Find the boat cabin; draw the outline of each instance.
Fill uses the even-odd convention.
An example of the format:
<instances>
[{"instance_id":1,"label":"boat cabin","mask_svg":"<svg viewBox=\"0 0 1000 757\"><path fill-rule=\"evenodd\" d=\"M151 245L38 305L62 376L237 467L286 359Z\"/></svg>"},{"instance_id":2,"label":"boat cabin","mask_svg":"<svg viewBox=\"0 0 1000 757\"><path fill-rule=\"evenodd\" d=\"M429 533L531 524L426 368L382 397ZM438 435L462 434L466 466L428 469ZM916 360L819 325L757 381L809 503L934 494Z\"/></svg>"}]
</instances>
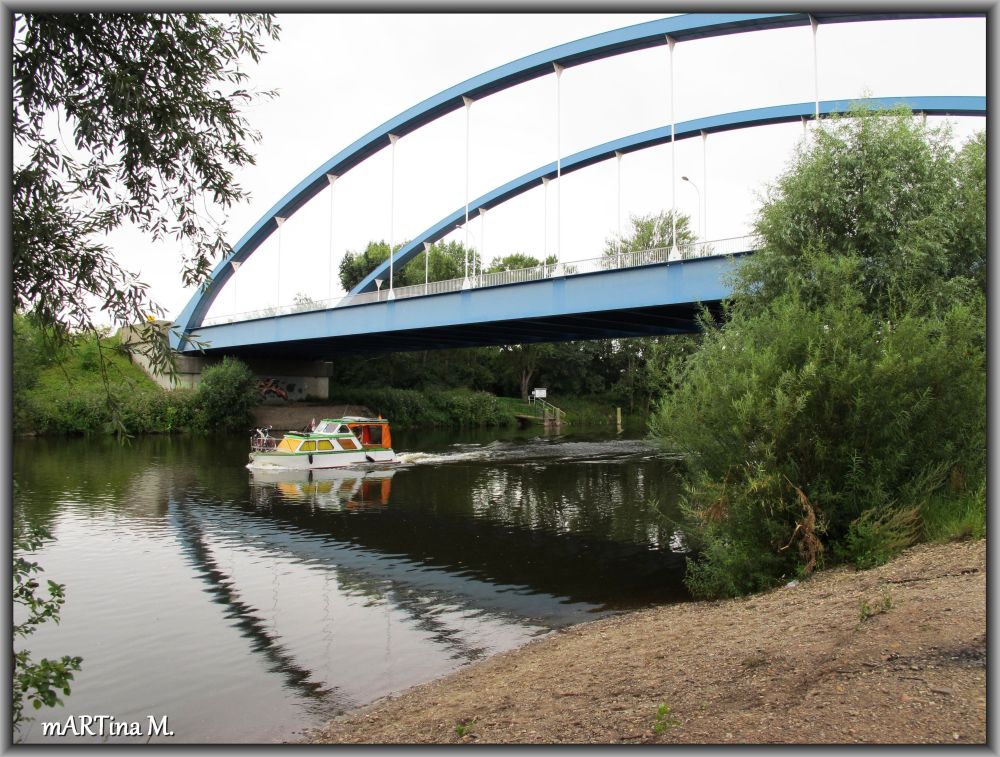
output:
<instances>
[{"instance_id":1,"label":"boat cabin","mask_svg":"<svg viewBox=\"0 0 1000 757\"><path fill-rule=\"evenodd\" d=\"M358 441L349 436L327 439L319 439L303 437L298 435L288 434L275 447L275 451L290 453L313 453L332 452L342 450L355 450L359 449Z\"/></svg>"},{"instance_id":2,"label":"boat cabin","mask_svg":"<svg viewBox=\"0 0 1000 757\"><path fill-rule=\"evenodd\" d=\"M322 419L313 430L312 434L343 434L350 433L354 435L365 449L391 449L392 445L390 428L388 421L380 418L365 418L352 416L339 419Z\"/></svg>"},{"instance_id":3,"label":"boat cabin","mask_svg":"<svg viewBox=\"0 0 1000 757\"><path fill-rule=\"evenodd\" d=\"M371 448L386 449L391 448L391 433L387 422L361 422L349 423L348 426L361 443L364 448Z\"/></svg>"}]
</instances>

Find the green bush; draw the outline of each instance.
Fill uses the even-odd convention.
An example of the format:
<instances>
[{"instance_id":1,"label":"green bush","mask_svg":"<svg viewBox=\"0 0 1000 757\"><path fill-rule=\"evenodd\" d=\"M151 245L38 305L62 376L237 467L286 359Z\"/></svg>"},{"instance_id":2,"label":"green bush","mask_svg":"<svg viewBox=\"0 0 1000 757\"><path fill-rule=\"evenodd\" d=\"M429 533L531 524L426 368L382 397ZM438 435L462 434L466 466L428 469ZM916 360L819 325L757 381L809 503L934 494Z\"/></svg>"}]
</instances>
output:
<instances>
[{"instance_id":1,"label":"green bush","mask_svg":"<svg viewBox=\"0 0 1000 757\"><path fill-rule=\"evenodd\" d=\"M76 335L62 344L50 338L28 318L15 314L13 354L14 374L14 429L16 433L42 433L69 434L112 433L119 429L115 419L122 424L121 429L130 434L177 430L191 424L190 393L165 392L121 353L119 340L115 337L99 337L93 334ZM101 370L100 353L104 355L104 371Z\"/></svg>"},{"instance_id":2,"label":"green bush","mask_svg":"<svg viewBox=\"0 0 1000 757\"><path fill-rule=\"evenodd\" d=\"M225 431L246 429L253 425L252 411L259 403L259 395L256 378L247 366L239 360L226 356L222 362L205 368L202 372L195 400L197 407L195 422L198 428Z\"/></svg>"},{"instance_id":3,"label":"green bush","mask_svg":"<svg viewBox=\"0 0 1000 757\"><path fill-rule=\"evenodd\" d=\"M15 426L19 433L55 434L97 434L114 433L115 429L107 395L103 390L95 389L76 391L69 389L55 393L31 393L20 403L19 412L22 421ZM195 392L181 389L168 392L155 387L138 390L120 386L113 386L118 415L128 434L175 432L193 428L197 409Z\"/></svg>"},{"instance_id":4,"label":"green bush","mask_svg":"<svg viewBox=\"0 0 1000 757\"><path fill-rule=\"evenodd\" d=\"M801 488L816 511L818 532L828 544L849 540L842 554L857 555L873 551L859 541L861 521L851 533L851 524L873 509L912 505L927 495L912 484L940 468L960 464L976 479L985 474L985 354L981 347L981 311L958 303L937 318L906 316L893 325L870 318L855 306L852 286L843 286L841 296L818 309L808 309L794 295L777 298L766 312L751 318L736 316L723 330L707 335L703 347L688 362L682 384L665 399L650 425L655 436L686 455L691 474L686 493L691 530L707 542L726 542L725 547L705 551L704 560L729 563L739 570L732 580L741 592L764 588L764 574L774 582L799 572L804 563L793 543L801 537L804 512L795 487ZM705 585L703 574L695 571L693 580ZM722 507L724 518L711 519Z\"/></svg>"},{"instance_id":5,"label":"green bush","mask_svg":"<svg viewBox=\"0 0 1000 757\"><path fill-rule=\"evenodd\" d=\"M738 267L725 325L717 330L709 322L699 349L683 361L680 377L651 419L652 434L686 456L688 473L683 502L688 540L699 552L690 564L687 581L696 596L725 596L761 590L834 559L865 566L880 563L927 533L939 497L954 499L945 472L958 470L974 492L985 478L986 412L985 296L981 274L985 261L984 229L959 228L964 219L984 218L971 206L986 200L976 189L982 139L976 137L957 156L943 135L902 114L862 114L823 126L776 185L760 214L757 227L766 246ZM969 508L970 532L979 509Z\"/></svg>"},{"instance_id":6,"label":"green bush","mask_svg":"<svg viewBox=\"0 0 1000 757\"><path fill-rule=\"evenodd\" d=\"M346 402L365 405L373 412L391 420L393 425L402 428L411 427L451 427L455 428L511 425L514 421L513 415L509 414L495 396L489 393L464 389L426 389L420 390L384 388L363 388L334 387L337 398Z\"/></svg>"}]
</instances>

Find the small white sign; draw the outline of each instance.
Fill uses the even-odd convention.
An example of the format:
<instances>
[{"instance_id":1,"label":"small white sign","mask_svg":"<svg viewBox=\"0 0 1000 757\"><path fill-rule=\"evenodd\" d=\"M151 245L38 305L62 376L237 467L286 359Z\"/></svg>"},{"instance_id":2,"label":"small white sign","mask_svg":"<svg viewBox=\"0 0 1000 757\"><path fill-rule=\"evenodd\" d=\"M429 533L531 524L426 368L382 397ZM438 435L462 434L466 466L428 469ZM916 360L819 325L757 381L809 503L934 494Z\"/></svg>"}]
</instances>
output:
<instances>
[{"instance_id":1,"label":"small white sign","mask_svg":"<svg viewBox=\"0 0 1000 757\"><path fill-rule=\"evenodd\" d=\"M533 396L536 398L542 399L546 398L547 394L547 388L535 388L533 391Z\"/></svg>"}]
</instances>

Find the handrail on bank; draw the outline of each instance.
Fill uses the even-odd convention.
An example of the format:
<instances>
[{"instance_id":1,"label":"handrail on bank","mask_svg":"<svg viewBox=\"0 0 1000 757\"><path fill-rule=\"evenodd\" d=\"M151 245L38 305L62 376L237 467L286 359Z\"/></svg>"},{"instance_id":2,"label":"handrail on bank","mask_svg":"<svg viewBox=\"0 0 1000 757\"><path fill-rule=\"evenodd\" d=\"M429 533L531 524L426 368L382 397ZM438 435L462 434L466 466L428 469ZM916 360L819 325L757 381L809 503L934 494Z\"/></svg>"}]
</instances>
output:
<instances>
[{"instance_id":1,"label":"handrail on bank","mask_svg":"<svg viewBox=\"0 0 1000 757\"><path fill-rule=\"evenodd\" d=\"M538 404L542 406L543 410L543 423L549 421L549 413L551 413L552 419L557 423L561 423L567 414L564 411L542 398L530 395L528 400L529 404Z\"/></svg>"}]
</instances>

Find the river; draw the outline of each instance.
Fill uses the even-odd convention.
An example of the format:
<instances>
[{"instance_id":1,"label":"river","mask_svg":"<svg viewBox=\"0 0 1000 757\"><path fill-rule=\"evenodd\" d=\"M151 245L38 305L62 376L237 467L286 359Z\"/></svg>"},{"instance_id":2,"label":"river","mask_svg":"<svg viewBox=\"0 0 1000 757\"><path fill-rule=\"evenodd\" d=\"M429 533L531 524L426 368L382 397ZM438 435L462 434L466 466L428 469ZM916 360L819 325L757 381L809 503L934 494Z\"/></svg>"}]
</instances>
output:
<instances>
[{"instance_id":1,"label":"river","mask_svg":"<svg viewBox=\"0 0 1000 757\"><path fill-rule=\"evenodd\" d=\"M255 743L288 740L336 715L571 624L656 602L684 601L683 562L673 525L678 489L677 462L641 439L574 434L542 438L537 431L396 432L393 441L404 462L389 471L369 469L253 478L245 468L248 440L234 437L150 436L120 447L113 439L17 439L14 446L15 516L46 525L54 536L33 557L45 568L42 577L66 584L67 598L59 625L44 623L27 642L35 659L70 654L84 658L64 707L40 710L21 736L25 742L135 742L137 737L89 735L62 738L41 735L41 722L107 714L124 723L167 716L172 737L156 733L150 740L178 743Z\"/></svg>"}]
</instances>

